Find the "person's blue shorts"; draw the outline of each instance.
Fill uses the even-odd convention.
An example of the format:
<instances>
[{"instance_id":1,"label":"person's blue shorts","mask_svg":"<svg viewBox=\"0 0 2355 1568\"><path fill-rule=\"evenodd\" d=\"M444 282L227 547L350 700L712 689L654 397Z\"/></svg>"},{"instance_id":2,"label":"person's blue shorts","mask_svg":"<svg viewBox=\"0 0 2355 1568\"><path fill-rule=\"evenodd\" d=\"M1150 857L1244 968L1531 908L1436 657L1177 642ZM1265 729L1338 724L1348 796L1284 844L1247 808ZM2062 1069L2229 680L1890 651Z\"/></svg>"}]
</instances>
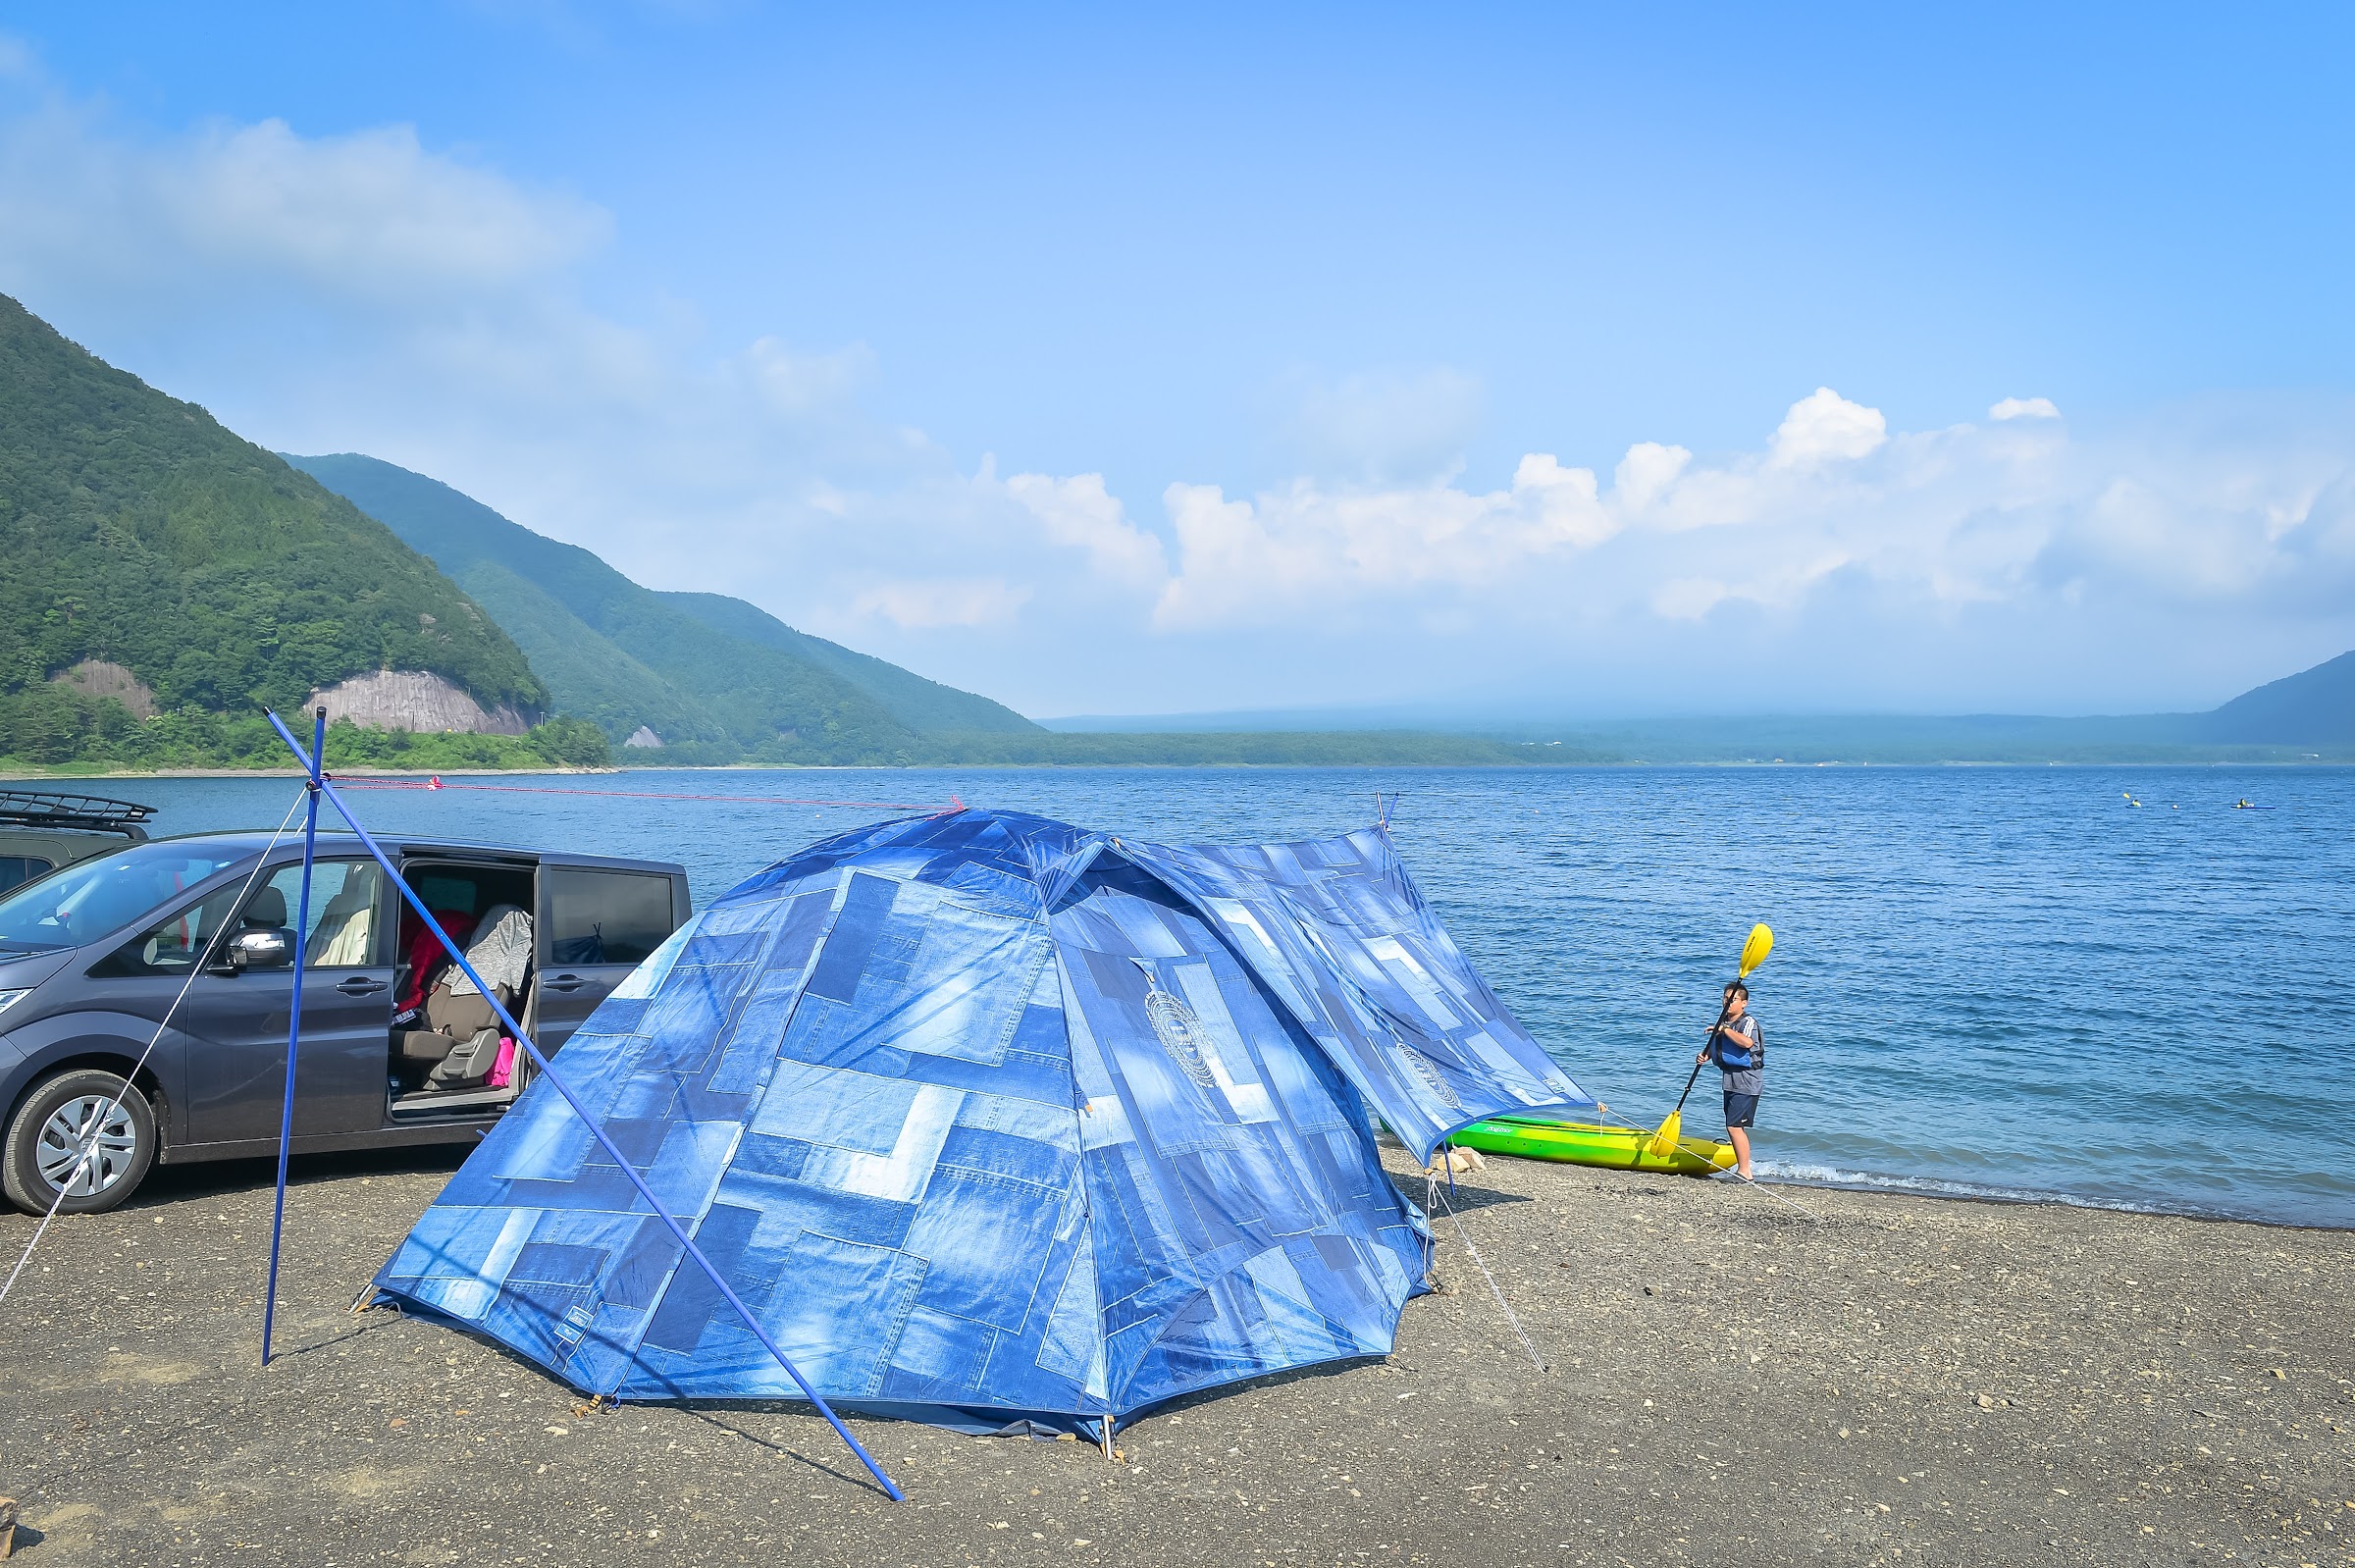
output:
<instances>
[{"instance_id":1,"label":"person's blue shorts","mask_svg":"<svg viewBox=\"0 0 2355 1568\"><path fill-rule=\"evenodd\" d=\"M1748 1128L1753 1125L1759 1096L1754 1094L1742 1094L1729 1091L1723 1094L1725 1123L1729 1129L1737 1127Z\"/></svg>"}]
</instances>

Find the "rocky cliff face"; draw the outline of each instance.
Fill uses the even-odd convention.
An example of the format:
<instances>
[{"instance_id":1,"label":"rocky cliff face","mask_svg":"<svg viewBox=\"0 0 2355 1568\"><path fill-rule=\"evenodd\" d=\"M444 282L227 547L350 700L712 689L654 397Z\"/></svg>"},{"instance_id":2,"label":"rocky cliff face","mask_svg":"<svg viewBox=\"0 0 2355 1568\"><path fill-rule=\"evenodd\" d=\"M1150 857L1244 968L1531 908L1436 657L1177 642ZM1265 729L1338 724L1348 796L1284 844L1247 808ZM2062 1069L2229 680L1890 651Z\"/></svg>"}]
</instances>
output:
<instances>
[{"instance_id":1,"label":"rocky cliff face","mask_svg":"<svg viewBox=\"0 0 2355 1568\"><path fill-rule=\"evenodd\" d=\"M137 719L152 718L158 710L155 694L125 665L95 658L83 658L52 679L86 697L93 698L111 698L119 702Z\"/></svg>"},{"instance_id":2,"label":"rocky cliff face","mask_svg":"<svg viewBox=\"0 0 2355 1568\"><path fill-rule=\"evenodd\" d=\"M506 704L487 711L467 691L441 676L422 672L386 670L353 677L314 693L305 709L325 706L331 722L343 718L365 727L388 730L521 735L531 728L531 716Z\"/></svg>"}]
</instances>

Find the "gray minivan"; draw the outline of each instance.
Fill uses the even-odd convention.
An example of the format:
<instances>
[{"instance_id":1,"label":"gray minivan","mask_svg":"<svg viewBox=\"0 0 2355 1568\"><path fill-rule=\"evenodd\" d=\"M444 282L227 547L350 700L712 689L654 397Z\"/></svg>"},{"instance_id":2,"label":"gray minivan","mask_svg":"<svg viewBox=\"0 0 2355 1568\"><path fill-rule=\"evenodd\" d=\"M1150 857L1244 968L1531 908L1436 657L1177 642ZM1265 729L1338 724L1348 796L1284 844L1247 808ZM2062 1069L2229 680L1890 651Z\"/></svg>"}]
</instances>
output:
<instances>
[{"instance_id":1,"label":"gray minivan","mask_svg":"<svg viewBox=\"0 0 2355 1568\"><path fill-rule=\"evenodd\" d=\"M20 1208L46 1213L78 1167L63 1212L99 1212L125 1200L154 1165L275 1153L282 1107L301 846L256 832L157 839L69 865L0 896L0 1190ZM295 1153L472 1140L521 1093L529 1070L489 1021L489 1010L353 835L321 833L312 888L292 1147ZM680 864L385 837L386 853L544 1051L556 1050L606 994L689 917L689 881Z\"/></svg>"}]
</instances>

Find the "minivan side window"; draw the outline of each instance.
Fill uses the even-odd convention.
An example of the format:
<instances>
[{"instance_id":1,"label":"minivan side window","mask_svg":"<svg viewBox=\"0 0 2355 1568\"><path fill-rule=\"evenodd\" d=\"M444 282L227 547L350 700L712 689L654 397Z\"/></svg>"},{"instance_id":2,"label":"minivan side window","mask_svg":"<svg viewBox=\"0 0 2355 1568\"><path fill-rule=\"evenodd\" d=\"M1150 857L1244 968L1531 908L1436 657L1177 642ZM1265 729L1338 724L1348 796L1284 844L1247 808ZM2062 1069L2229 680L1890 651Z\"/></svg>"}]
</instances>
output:
<instances>
[{"instance_id":1,"label":"minivan side window","mask_svg":"<svg viewBox=\"0 0 2355 1568\"><path fill-rule=\"evenodd\" d=\"M306 935L306 963L313 967L368 967L392 962L386 952L387 904L382 873L374 862L341 860L315 862L309 907L310 927ZM264 905L274 919L246 919L246 924L276 924L290 928L301 906L301 867L298 862L279 868L270 875L247 906L248 916Z\"/></svg>"},{"instance_id":2,"label":"minivan side window","mask_svg":"<svg viewBox=\"0 0 2355 1568\"><path fill-rule=\"evenodd\" d=\"M113 952L87 971L92 977L184 976L201 960L241 890L234 885L215 891L210 897L162 918Z\"/></svg>"},{"instance_id":3,"label":"minivan side window","mask_svg":"<svg viewBox=\"0 0 2355 1568\"><path fill-rule=\"evenodd\" d=\"M673 930L671 881L663 875L571 867L547 867L542 872L544 913L540 927L542 965L635 964L647 958Z\"/></svg>"},{"instance_id":4,"label":"minivan side window","mask_svg":"<svg viewBox=\"0 0 2355 1568\"><path fill-rule=\"evenodd\" d=\"M28 856L0 856L0 893L54 870L54 863L46 859Z\"/></svg>"}]
</instances>

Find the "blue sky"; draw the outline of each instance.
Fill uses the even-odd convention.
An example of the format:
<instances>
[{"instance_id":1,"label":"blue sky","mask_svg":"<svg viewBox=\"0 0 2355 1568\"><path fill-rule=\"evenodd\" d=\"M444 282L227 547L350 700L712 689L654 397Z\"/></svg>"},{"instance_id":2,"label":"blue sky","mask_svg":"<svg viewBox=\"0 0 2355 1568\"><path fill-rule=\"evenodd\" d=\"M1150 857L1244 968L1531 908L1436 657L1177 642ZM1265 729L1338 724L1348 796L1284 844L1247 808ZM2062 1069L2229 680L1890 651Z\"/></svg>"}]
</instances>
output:
<instances>
[{"instance_id":1,"label":"blue sky","mask_svg":"<svg viewBox=\"0 0 2355 1568\"><path fill-rule=\"evenodd\" d=\"M0 22L0 286L95 350L278 448L363 450L424 469L656 585L741 592L797 623L1047 714L1422 700L1465 694L1577 713L1747 706L2073 709L2199 705L2355 645L2355 315L2346 298L2355 122L2342 81L2355 17L2341 8L1811 9L1242 9L1147 20L1097 8L1013 12L493 4L340 8L15 7Z\"/></svg>"}]
</instances>

